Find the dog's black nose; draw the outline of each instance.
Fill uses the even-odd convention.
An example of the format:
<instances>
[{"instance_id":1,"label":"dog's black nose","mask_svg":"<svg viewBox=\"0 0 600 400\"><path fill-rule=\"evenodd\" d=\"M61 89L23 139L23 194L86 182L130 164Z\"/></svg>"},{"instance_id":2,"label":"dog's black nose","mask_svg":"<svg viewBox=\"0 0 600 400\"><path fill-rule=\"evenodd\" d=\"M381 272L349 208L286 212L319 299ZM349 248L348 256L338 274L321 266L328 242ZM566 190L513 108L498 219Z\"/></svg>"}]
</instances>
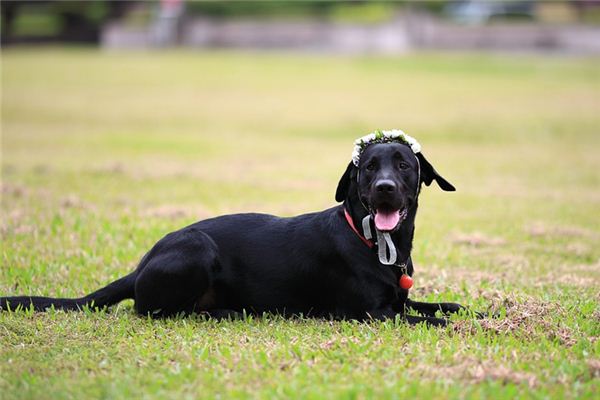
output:
<instances>
[{"instance_id":1,"label":"dog's black nose","mask_svg":"<svg viewBox=\"0 0 600 400\"><path fill-rule=\"evenodd\" d=\"M396 184L391 180L387 179L383 179L378 181L377 182L375 186L375 187L378 192L389 193L393 193L396 189Z\"/></svg>"}]
</instances>

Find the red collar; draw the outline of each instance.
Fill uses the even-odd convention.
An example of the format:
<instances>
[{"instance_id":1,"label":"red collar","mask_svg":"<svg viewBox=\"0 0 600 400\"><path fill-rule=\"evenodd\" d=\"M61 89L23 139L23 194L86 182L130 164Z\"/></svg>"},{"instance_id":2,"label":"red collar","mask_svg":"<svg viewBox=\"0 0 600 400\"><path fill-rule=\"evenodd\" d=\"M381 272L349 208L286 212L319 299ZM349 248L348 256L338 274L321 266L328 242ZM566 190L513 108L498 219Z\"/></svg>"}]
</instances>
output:
<instances>
[{"instance_id":1,"label":"red collar","mask_svg":"<svg viewBox=\"0 0 600 400\"><path fill-rule=\"evenodd\" d=\"M356 234L369 248L373 248L374 244L373 242L367 239L362 235L360 233L355 226L355 225L352 218L346 209L344 207L344 213L346 220L348 223L350 227Z\"/></svg>"}]
</instances>

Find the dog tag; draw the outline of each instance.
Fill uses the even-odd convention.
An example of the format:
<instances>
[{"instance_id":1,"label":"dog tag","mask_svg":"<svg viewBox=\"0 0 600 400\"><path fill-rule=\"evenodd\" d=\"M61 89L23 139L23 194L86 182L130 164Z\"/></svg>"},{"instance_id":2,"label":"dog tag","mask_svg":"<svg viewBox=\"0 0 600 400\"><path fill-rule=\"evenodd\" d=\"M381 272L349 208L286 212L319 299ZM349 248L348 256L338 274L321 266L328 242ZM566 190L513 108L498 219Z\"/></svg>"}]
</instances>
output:
<instances>
[{"instance_id":1,"label":"dog tag","mask_svg":"<svg viewBox=\"0 0 600 400\"><path fill-rule=\"evenodd\" d=\"M399 285L402 289L406 289L407 290L413 287L413 280L409 275L405 274L404 274L400 277L399 281Z\"/></svg>"},{"instance_id":2,"label":"dog tag","mask_svg":"<svg viewBox=\"0 0 600 400\"><path fill-rule=\"evenodd\" d=\"M377 235L378 253L380 263L384 265L392 265L396 262L397 256L397 252L394 244L389 233L376 230ZM389 249L389 259L387 255Z\"/></svg>"}]
</instances>

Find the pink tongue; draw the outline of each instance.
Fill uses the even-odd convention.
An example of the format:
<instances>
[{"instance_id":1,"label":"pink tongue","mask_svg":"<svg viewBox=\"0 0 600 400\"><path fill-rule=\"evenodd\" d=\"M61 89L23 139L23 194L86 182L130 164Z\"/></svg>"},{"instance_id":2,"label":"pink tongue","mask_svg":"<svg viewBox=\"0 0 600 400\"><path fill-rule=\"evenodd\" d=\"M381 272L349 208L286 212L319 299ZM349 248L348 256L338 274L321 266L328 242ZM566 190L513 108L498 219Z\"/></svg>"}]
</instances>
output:
<instances>
[{"instance_id":1,"label":"pink tongue","mask_svg":"<svg viewBox=\"0 0 600 400\"><path fill-rule=\"evenodd\" d=\"M378 210L375 215L374 219L376 228L381 231L389 231L394 229L397 225L400 219L400 214L398 210L392 211L380 211Z\"/></svg>"}]
</instances>

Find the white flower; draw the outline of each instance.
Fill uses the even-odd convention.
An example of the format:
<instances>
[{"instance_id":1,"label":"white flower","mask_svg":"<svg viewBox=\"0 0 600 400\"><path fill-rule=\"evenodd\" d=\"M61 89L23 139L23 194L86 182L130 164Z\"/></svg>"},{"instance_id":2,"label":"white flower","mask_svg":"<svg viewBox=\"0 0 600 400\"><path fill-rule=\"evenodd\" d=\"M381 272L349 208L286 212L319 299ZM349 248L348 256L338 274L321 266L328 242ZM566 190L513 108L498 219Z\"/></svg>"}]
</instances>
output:
<instances>
[{"instance_id":1,"label":"white flower","mask_svg":"<svg viewBox=\"0 0 600 400\"><path fill-rule=\"evenodd\" d=\"M376 134L374 133L370 133L360 138L355 141L355 145L367 144L370 142L375 140L376 138Z\"/></svg>"},{"instance_id":2,"label":"white flower","mask_svg":"<svg viewBox=\"0 0 600 400\"><path fill-rule=\"evenodd\" d=\"M410 147L414 154L421 152L421 147L418 141L414 138L397 129L389 130L381 131L382 130L375 131L358 139L354 142L355 146L352 155L352 161L355 166L359 166L360 155L368 145L375 143L381 143L398 142L406 144Z\"/></svg>"}]
</instances>

